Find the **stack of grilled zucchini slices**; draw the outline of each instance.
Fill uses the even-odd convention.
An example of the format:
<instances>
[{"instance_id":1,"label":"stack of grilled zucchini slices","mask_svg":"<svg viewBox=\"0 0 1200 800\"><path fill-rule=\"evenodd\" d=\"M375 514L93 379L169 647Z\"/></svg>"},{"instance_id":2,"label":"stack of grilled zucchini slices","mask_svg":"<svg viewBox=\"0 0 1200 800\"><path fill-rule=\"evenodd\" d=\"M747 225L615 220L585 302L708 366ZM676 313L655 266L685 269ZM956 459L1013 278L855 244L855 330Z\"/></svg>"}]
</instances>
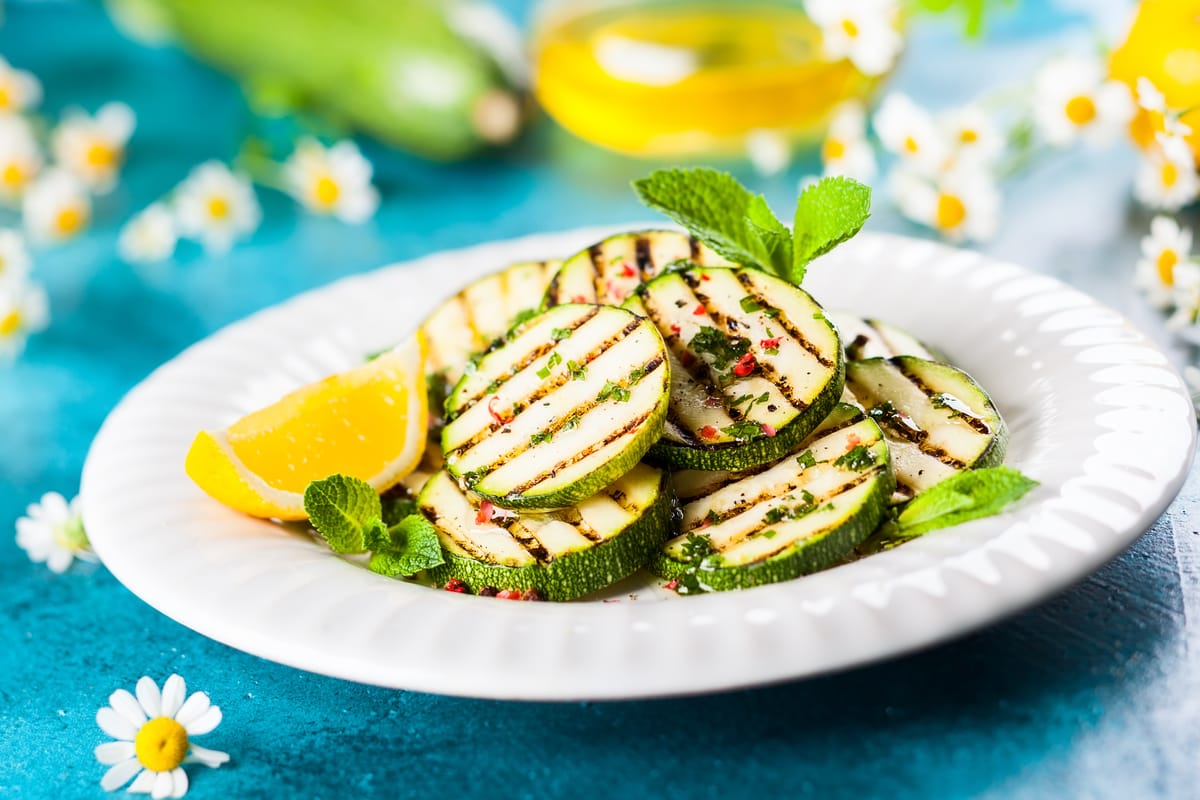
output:
<instances>
[{"instance_id":1,"label":"stack of grilled zucchini slices","mask_svg":"<svg viewBox=\"0 0 1200 800\"><path fill-rule=\"evenodd\" d=\"M691 236L674 231L651 230L610 237L561 262L521 263L479 280L442 304L422 325L431 342L431 381L446 397L428 462L441 466L418 493L419 510L438 530L446 561L430 575L435 581L459 580L472 590L534 591L549 600L568 600L589 594L645 568L675 585L710 591L743 588L795 578L842 562L887 518L889 503L902 502L960 470L1002 462L1006 439L1005 424L983 388L914 337L886 323L824 310L805 290L764 272L728 263Z\"/></svg>"}]
</instances>

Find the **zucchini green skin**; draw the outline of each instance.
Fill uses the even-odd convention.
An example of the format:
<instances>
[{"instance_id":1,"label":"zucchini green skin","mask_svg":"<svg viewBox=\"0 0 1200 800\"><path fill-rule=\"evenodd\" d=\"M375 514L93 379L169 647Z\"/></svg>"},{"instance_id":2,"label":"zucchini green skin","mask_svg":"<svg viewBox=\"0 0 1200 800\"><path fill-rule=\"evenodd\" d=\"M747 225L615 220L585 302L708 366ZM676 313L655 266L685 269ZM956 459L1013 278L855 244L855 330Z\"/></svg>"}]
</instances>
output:
<instances>
[{"instance_id":1,"label":"zucchini green skin","mask_svg":"<svg viewBox=\"0 0 1200 800\"><path fill-rule=\"evenodd\" d=\"M847 360L861 360L874 357L913 356L935 361L947 361L919 339L901 328L879 320L859 317L849 312L839 310L827 312L829 318L839 329Z\"/></svg>"},{"instance_id":2,"label":"zucchini green skin","mask_svg":"<svg viewBox=\"0 0 1200 800\"><path fill-rule=\"evenodd\" d=\"M473 492L506 508L532 510L562 509L577 504L629 471L661 436L669 402L670 372L663 341L654 326L635 315L616 307L570 304L548 310L513 329L502 344L486 353L473 372L464 375L447 401L448 420L441 436L448 471ZM590 335L583 332L594 319L605 339L604 349L583 364L586 368L579 390L589 395L561 401L576 388L565 373L575 361L570 349ZM520 482L514 463L527 455L522 466L539 464L538 453L558 452L553 468L542 468ZM628 389L633 400L603 400L596 391L605 376ZM500 405L515 412L511 419L488 421L481 409L504 393ZM509 443L502 461L474 455L477 447L490 447L489 438ZM626 345L626 352L638 355L637 364L621 362L597 366L609 351ZM578 459L558 437L561 433L582 447ZM549 414L544 426L524 430L526 412L537 426L539 417ZM616 430L598 428L607 415L621 423ZM575 331L562 339L548 340L549 332L567 329ZM500 381L499 388L481 386L491 378ZM648 368L635 380L632 373L644 365ZM548 384L554 384L550 394L538 395ZM587 458L596 462L584 470ZM543 378L541 366L552 373ZM618 338L609 335L621 327ZM553 401L568 403L562 409Z\"/></svg>"},{"instance_id":3,"label":"zucchini green skin","mask_svg":"<svg viewBox=\"0 0 1200 800\"><path fill-rule=\"evenodd\" d=\"M703 266L734 266L694 237L680 231L651 229L614 235L593 244L566 259L547 288L543 302L543 308L569 303L595 303L619 305L631 296L639 285L656 277L673 262L684 260Z\"/></svg>"},{"instance_id":4,"label":"zucchini green skin","mask_svg":"<svg viewBox=\"0 0 1200 800\"><path fill-rule=\"evenodd\" d=\"M956 418L952 411L934 406L932 397L941 392L949 392L969 407L974 417L987 428L969 434L968 441L983 442L983 447L976 452L950 452L928 445L924 439L916 439L906 426L890 421L888 415L879 415L884 433L894 448L893 458L900 492L904 499L927 489L958 471L1000 465L1005 457L1009 435L1007 425L985 390L966 372L950 365L913 356L896 356L888 359L874 358L849 363L846 387L869 414L875 417L884 401L893 402L907 415L934 420L934 424L918 425L927 432L917 435L921 437L940 430L951 436L956 429L966 432L973 427ZM907 394L907 401L901 401L893 387L883 388L890 374L908 379L897 383Z\"/></svg>"},{"instance_id":5,"label":"zucchini green skin","mask_svg":"<svg viewBox=\"0 0 1200 800\"><path fill-rule=\"evenodd\" d=\"M652 312L650 304L656 292L669 290L676 298L680 293L678 284L685 283L700 297L733 275L748 291L790 295L786 302L799 309L810 320L788 320L798 328L819 317L829 345L828 366L815 367L828 373L821 390L786 422L775 427L774 435L763 435L748 439L705 442L697 432L672 423L671 418L683 418L688 412L685 406L689 401L673 388L665 436L653 445L647 457L652 462L676 468L739 471L772 462L790 451L810 434L839 402L844 388L846 363L836 327L824 317L820 306L803 290L787 282L756 270L694 267L662 275L646 284L624 307L649 318L657 325L669 348L698 361L700 357L690 351L691 343L684 343L679 323L686 325L698 317L688 308L678 312L676 303L665 303L660 311ZM761 312L727 307L718 316L726 320L726 325L748 333L754 329L752 321ZM706 389L711 396L714 389L727 399L726 392L738 395L745 381L736 378L731 384ZM777 309L764 328L778 334L783 334ZM750 351L760 361L768 356L752 344ZM784 369L782 381L793 377ZM751 394L757 394L764 384L759 383ZM720 410L724 414L732 413L727 407Z\"/></svg>"},{"instance_id":6,"label":"zucchini green skin","mask_svg":"<svg viewBox=\"0 0 1200 800\"><path fill-rule=\"evenodd\" d=\"M646 565L671 533L675 502L668 472L659 470L658 496L640 517L614 536L589 548L564 555L550 562L516 567L493 564L453 553L443 548L444 563L426 574L439 586L453 578L461 579L473 593L486 586L521 591L535 589L550 601L572 600L595 592L632 574Z\"/></svg>"},{"instance_id":7,"label":"zucchini green skin","mask_svg":"<svg viewBox=\"0 0 1200 800\"><path fill-rule=\"evenodd\" d=\"M779 462L748 472L716 476L710 497L735 491L739 498L749 495L759 498L758 502L738 512L753 514L758 503L777 503L780 498L795 497L797 490L811 488L818 493L817 485L805 479L812 469L806 469L797 476L785 466L796 454L811 448L834 447L834 452L841 452L842 431L851 444L862 441L873 458L871 465L832 475L863 476L815 503L844 501L852 492L859 495L854 502L836 509L842 521L823 528L768 558L741 564L731 564L714 555L703 561L695 574L703 588L712 592L744 588L791 579L828 568L842 561L875 531L885 516L895 484L887 442L877 424L859 410L841 403L822 428ZM688 575L692 565L671 555L670 542L679 541L677 536L656 553L648 567L652 573L668 580L679 580ZM780 523L767 516L764 521L751 522L750 532L734 542L733 549L752 539L765 527ZM772 478L785 490L781 493L759 495L771 482L754 484L780 467L785 473ZM684 519L703 511L708 498L702 496L688 503ZM828 479L823 475L817 482Z\"/></svg>"}]
</instances>

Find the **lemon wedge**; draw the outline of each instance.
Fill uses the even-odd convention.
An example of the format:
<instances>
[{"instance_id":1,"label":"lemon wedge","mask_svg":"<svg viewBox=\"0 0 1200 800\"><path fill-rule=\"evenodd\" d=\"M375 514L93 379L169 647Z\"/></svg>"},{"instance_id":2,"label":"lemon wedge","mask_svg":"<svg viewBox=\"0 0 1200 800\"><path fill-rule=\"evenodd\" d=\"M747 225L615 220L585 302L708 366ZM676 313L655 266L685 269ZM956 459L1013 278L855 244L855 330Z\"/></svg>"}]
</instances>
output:
<instances>
[{"instance_id":1,"label":"lemon wedge","mask_svg":"<svg viewBox=\"0 0 1200 800\"><path fill-rule=\"evenodd\" d=\"M226 506L253 516L286 520L306 519L302 496L309 482L340 473L364 480L381 493L416 469L425 446L428 414L424 364L428 353L425 338L419 333L374 360L296 390L275 403L250 414L223 429L199 432L191 446L185 462L186 472L199 487Z\"/></svg>"}]
</instances>

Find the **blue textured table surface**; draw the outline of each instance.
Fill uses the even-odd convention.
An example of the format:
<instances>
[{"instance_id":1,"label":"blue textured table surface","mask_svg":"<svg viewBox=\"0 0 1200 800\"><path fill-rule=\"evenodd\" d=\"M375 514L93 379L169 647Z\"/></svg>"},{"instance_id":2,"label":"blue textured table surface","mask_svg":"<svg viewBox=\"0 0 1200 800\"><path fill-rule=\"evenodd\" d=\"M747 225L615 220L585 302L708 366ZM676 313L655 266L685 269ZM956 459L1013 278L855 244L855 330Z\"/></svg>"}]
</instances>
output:
<instances>
[{"instance_id":1,"label":"blue textured table surface","mask_svg":"<svg viewBox=\"0 0 1200 800\"><path fill-rule=\"evenodd\" d=\"M338 277L445 248L543 230L645 217L625 184L644 167L567 144L544 124L515 149L491 160L438 168L371 148L385 202L374 222L358 229L296 214L287 198L263 191L266 224L250 243L217 260L185 247L171 264L135 270L114 256L115 231L123 219L167 190L201 159L231 157L249 122L234 84L173 50L148 50L121 39L96 7L44 2L10 7L0 35L0 54L42 78L48 110L125 99L140 116L124 181L97 209L95 228L73 244L37 253L35 274L50 290L55 321L17 365L0 375L0 798L103 797L92 747L105 740L93 717L113 689L178 672L222 707L226 720L202 744L231 752L234 761L218 770L195 769L189 797L637 797L1195 797L1200 776L1200 632L1200 536L1196 535L1200 483L1195 474L1171 509L1132 549L1080 585L1004 623L921 654L817 680L717 696L658 702L536 705L463 700L369 688L300 672L233 651L177 625L136 599L99 566L77 566L61 577L30 563L5 531L44 490L74 494L89 442L112 405L148 372L193 342L248 313ZM1134 296L1128 281L1146 219L1128 206L1132 166L1126 155L1079 154L1056 157L1009 186L1001 235L987 250L1071 281L1117 306L1165 342L1161 321ZM994 80L1027 72L1065 41L1091 36L1087 19L1039 8L1001 20L987 46L963 44L946 28L922 29L894 83L933 105L961 101ZM756 186L782 207L810 162ZM870 227L918 233L881 207Z\"/></svg>"}]
</instances>

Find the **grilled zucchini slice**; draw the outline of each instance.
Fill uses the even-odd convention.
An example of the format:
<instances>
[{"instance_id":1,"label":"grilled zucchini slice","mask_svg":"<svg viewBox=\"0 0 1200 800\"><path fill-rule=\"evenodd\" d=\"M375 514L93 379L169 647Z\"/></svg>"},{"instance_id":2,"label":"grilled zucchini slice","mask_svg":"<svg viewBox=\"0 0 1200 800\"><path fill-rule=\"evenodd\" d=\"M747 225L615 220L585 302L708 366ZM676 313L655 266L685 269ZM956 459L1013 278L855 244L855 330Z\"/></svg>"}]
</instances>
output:
<instances>
[{"instance_id":1,"label":"grilled zucchini slice","mask_svg":"<svg viewBox=\"0 0 1200 800\"><path fill-rule=\"evenodd\" d=\"M622 477L572 508L544 513L517 513L482 506L479 497L464 492L447 472L437 473L425 486L417 502L422 513L437 527L446 561L432 572L431 577L439 583L458 577L476 592L485 586L517 590L537 589L547 600L569 600L594 592L627 576L644 566L670 533L673 502L668 478L662 470L640 463Z\"/></svg>"},{"instance_id":2,"label":"grilled zucchini slice","mask_svg":"<svg viewBox=\"0 0 1200 800\"><path fill-rule=\"evenodd\" d=\"M824 317L821 307L801 288L758 270L695 267L666 273L646 284L624 307L651 320L667 342L672 378L670 406L663 439L651 449L651 458L666 465L699 469L745 469L779 459L816 428L838 400L844 381L844 358L836 329Z\"/></svg>"},{"instance_id":3,"label":"grilled zucchini slice","mask_svg":"<svg viewBox=\"0 0 1200 800\"><path fill-rule=\"evenodd\" d=\"M890 446L899 494L910 497L965 469L994 466L1003 462L1008 437L1006 425L986 392L966 373L952 366L911 356L898 356L887 359L879 358L850 362L847 367L846 388L883 430Z\"/></svg>"},{"instance_id":4,"label":"grilled zucchini slice","mask_svg":"<svg viewBox=\"0 0 1200 800\"><path fill-rule=\"evenodd\" d=\"M846 311L830 311L826 314L838 329L845 353L845 358L849 361L880 357L886 358L901 355L909 355L933 361L944 361L916 337L893 325L879 320L863 318Z\"/></svg>"},{"instance_id":5,"label":"grilled zucchini slice","mask_svg":"<svg viewBox=\"0 0 1200 800\"><path fill-rule=\"evenodd\" d=\"M651 323L622 308L572 304L555 307L517 326L500 346L488 352L459 382L445 404L449 417L441 435L446 467L464 487L505 507L528 509L565 508L583 500L633 467L662 434L671 375L662 338Z\"/></svg>"},{"instance_id":6,"label":"grilled zucchini slice","mask_svg":"<svg viewBox=\"0 0 1200 800\"><path fill-rule=\"evenodd\" d=\"M619 305L627 299L640 284L653 278L674 262L689 261L704 266L733 266L689 234L668 230L648 230L615 235L590 246L566 260L546 291L545 306L549 307L567 303L594 303Z\"/></svg>"},{"instance_id":7,"label":"grilled zucchini slice","mask_svg":"<svg viewBox=\"0 0 1200 800\"><path fill-rule=\"evenodd\" d=\"M429 344L428 365L430 373L438 374L452 387L461 377L469 362L507 332L517 320L538 310L541 297L560 266L558 261L518 263L479 279L443 302L421 325Z\"/></svg>"},{"instance_id":8,"label":"grilled zucchini slice","mask_svg":"<svg viewBox=\"0 0 1200 800\"><path fill-rule=\"evenodd\" d=\"M669 540L651 562L650 570L663 578L680 580L693 574L702 590L722 591L787 580L830 567L846 557L877 528L883 517L894 485L888 446L878 425L856 408L842 404L833 411L825 424L794 451L776 463L737 474L675 475L684 506L680 534Z\"/></svg>"}]
</instances>

